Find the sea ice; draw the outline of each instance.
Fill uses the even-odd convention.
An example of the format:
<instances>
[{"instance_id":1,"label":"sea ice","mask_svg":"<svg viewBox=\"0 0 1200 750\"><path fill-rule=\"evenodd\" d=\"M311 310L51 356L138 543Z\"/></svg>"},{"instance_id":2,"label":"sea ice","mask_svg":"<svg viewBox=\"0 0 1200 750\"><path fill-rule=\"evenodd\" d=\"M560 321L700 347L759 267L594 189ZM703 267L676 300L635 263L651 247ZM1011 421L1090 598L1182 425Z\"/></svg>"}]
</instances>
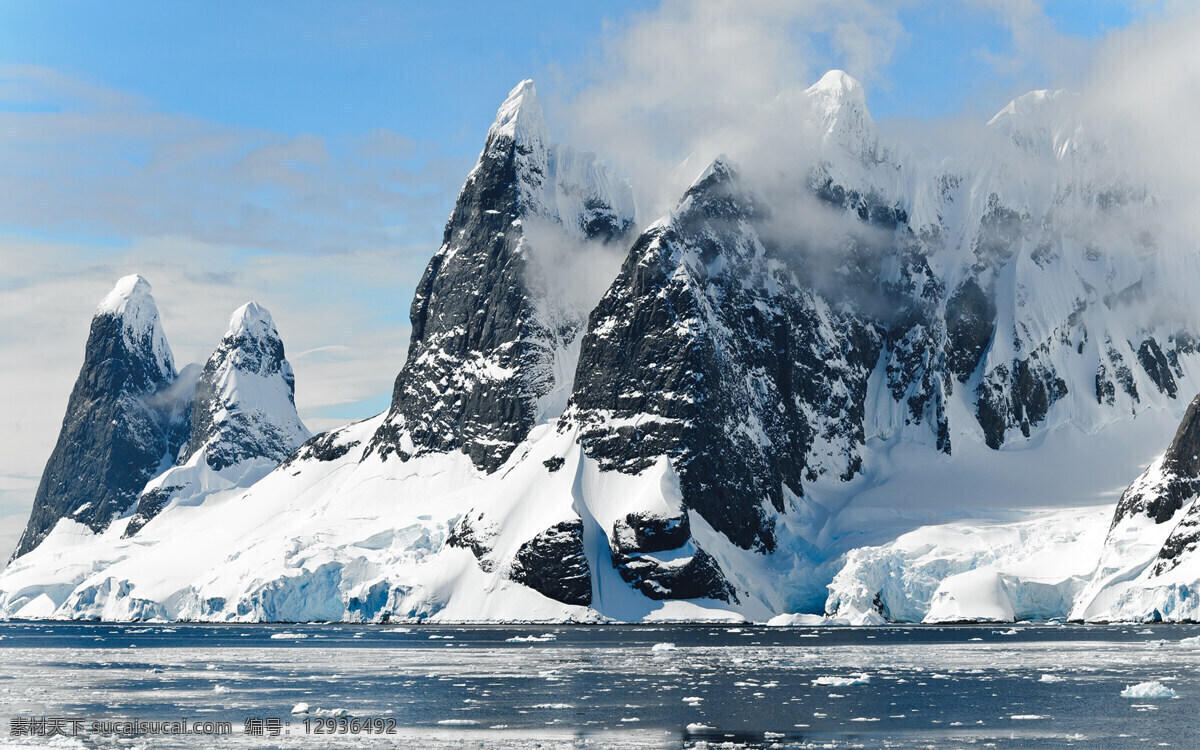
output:
<instances>
[{"instance_id":1,"label":"sea ice","mask_svg":"<svg viewBox=\"0 0 1200 750\"><path fill-rule=\"evenodd\" d=\"M1176 692L1157 681L1148 681L1131 686L1127 686L1121 693L1121 697L1130 698L1152 699L1155 698L1173 698L1177 697Z\"/></svg>"},{"instance_id":2,"label":"sea ice","mask_svg":"<svg viewBox=\"0 0 1200 750\"><path fill-rule=\"evenodd\" d=\"M823 686L844 687L849 686L862 685L870 683L870 676L864 673L859 674L846 677L840 676L822 676L812 680L813 685Z\"/></svg>"}]
</instances>

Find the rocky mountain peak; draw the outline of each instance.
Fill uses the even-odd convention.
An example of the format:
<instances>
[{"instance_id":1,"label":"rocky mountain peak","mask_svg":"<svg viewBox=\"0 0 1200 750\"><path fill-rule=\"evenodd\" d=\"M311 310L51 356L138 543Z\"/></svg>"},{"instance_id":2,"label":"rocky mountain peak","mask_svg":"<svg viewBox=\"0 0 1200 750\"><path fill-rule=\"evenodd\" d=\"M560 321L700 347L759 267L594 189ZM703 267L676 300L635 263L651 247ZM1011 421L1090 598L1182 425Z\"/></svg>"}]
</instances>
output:
<instances>
[{"instance_id":1,"label":"rocky mountain peak","mask_svg":"<svg viewBox=\"0 0 1200 750\"><path fill-rule=\"evenodd\" d=\"M1174 437L1165 454L1148 468L1123 494L1114 513L1111 529L1116 529L1127 519L1146 516L1158 524L1170 521L1200 494L1200 396L1196 396L1189 405Z\"/></svg>"},{"instance_id":2,"label":"rocky mountain peak","mask_svg":"<svg viewBox=\"0 0 1200 750\"><path fill-rule=\"evenodd\" d=\"M742 183L737 170L728 157L722 154L715 159L688 188L674 213L682 219L698 214L708 219L723 218L733 220L765 218L768 210Z\"/></svg>"},{"instance_id":3,"label":"rocky mountain peak","mask_svg":"<svg viewBox=\"0 0 1200 750\"><path fill-rule=\"evenodd\" d=\"M97 313L123 315L127 309L135 310L148 303L153 305L150 283L139 274L131 274L118 280L114 287L102 300L97 307Z\"/></svg>"},{"instance_id":4,"label":"rocky mountain peak","mask_svg":"<svg viewBox=\"0 0 1200 750\"><path fill-rule=\"evenodd\" d=\"M808 89L808 93L814 97L821 95L840 102L850 101L865 102L865 94L859 81L844 71L837 69L832 69L825 73L820 80Z\"/></svg>"},{"instance_id":5,"label":"rocky mountain peak","mask_svg":"<svg viewBox=\"0 0 1200 750\"><path fill-rule=\"evenodd\" d=\"M267 310L255 302L251 301L238 308L231 316L226 337L248 336L259 339L269 336L278 337L272 317Z\"/></svg>"},{"instance_id":6,"label":"rocky mountain peak","mask_svg":"<svg viewBox=\"0 0 1200 750\"><path fill-rule=\"evenodd\" d=\"M290 366L283 355L283 344L270 313L255 302L249 302L236 310L231 317L229 327L214 357L220 354L226 356L226 367L266 377L286 370L284 379L293 389Z\"/></svg>"},{"instance_id":7,"label":"rocky mountain peak","mask_svg":"<svg viewBox=\"0 0 1200 750\"><path fill-rule=\"evenodd\" d=\"M186 441L173 466L145 485L124 536L134 536L173 501L192 502L211 491L249 485L272 470L312 436L299 417L294 402L295 379L280 336L268 310L251 301L237 309L231 317L229 329L200 372L193 389L188 413L190 424Z\"/></svg>"},{"instance_id":8,"label":"rocky mountain peak","mask_svg":"<svg viewBox=\"0 0 1200 750\"><path fill-rule=\"evenodd\" d=\"M297 415L294 400L295 379L281 339L269 311L251 301L239 308L231 317L229 329L205 365L192 400L192 428L186 451L181 457L180 464L200 450L206 450L206 462L214 469L219 470L250 458L263 458L278 463L311 436Z\"/></svg>"},{"instance_id":9,"label":"rocky mountain peak","mask_svg":"<svg viewBox=\"0 0 1200 750\"><path fill-rule=\"evenodd\" d=\"M147 481L157 473L181 443L181 408L173 388L177 375L149 283L139 275L124 276L98 306L92 320L81 369L70 398L57 443L43 473L27 528L16 551L17 556L32 550L62 520L68 518L100 532L131 505Z\"/></svg>"},{"instance_id":10,"label":"rocky mountain peak","mask_svg":"<svg viewBox=\"0 0 1200 750\"><path fill-rule=\"evenodd\" d=\"M1080 150L1087 139L1077 116L1072 110L1079 96L1065 90L1033 90L1012 100L987 123L990 128L1007 136L1019 149L1030 155L1047 155L1059 158Z\"/></svg>"},{"instance_id":11,"label":"rocky mountain peak","mask_svg":"<svg viewBox=\"0 0 1200 750\"><path fill-rule=\"evenodd\" d=\"M447 223L441 248L432 258L416 290L410 312L412 332L407 362L396 380L390 412L367 452L406 459L423 453L463 450L481 470L494 471L530 431L548 394L566 390L574 354L573 343L584 315L548 315L547 310L568 310L570 306L548 299L554 286L539 278L538 257L579 253L585 243L621 240L633 226L632 189L616 177L595 155L549 141L532 80L516 86L500 108L478 163L469 175Z\"/></svg>"}]
</instances>

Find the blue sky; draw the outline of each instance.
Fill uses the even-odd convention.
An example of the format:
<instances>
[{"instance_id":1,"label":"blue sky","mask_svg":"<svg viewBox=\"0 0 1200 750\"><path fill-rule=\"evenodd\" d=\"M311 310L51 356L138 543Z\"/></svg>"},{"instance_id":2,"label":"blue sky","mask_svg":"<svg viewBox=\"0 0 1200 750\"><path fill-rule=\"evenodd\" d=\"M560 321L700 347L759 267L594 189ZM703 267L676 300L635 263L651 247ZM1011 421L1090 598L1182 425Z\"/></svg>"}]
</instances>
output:
<instances>
[{"instance_id":1,"label":"blue sky","mask_svg":"<svg viewBox=\"0 0 1200 750\"><path fill-rule=\"evenodd\" d=\"M459 2L440 4L372 2L214 2L191 5L140 0L118 4L50 1L0 4L0 62L42 64L140 96L155 109L292 134L305 133L346 136L381 126L466 151L475 151L501 95L524 76L542 79L549 68L571 69L596 50L603 36L658 5L646 0L616 0L606 3L568 3L534 0L507 3ZM1010 32L986 3L905 3L898 14L908 34L885 71L887 82L872 93L872 111L880 120L892 116L935 117L975 104L973 91L1003 89L1017 78L1000 74L979 52L984 49L1003 54L1013 49ZM1045 14L1060 32L1083 38L1095 38L1140 16L1138 4L1111 0L1052 0L1044 5ZM836 52L829 50L829 68L843 64Z\"/></svg>"},{"instance_id":2,"label":"blue sky","mask_svg":"<svg viewBox=\"0 0 1200 750\"><path fill-rule=\"evenodd\" d=\"M718 110L763 81L808 85L828 68L841 67L863 80L872 112L883 125L964 116L981 122L1023 90L1078 84L1091 51L1107 34L1162 10L1156 2L996 0L924 3L903 0L782 0L571 3L531 0L510 3L290 2L0 2L0 312L0 390L19 395L0 421L0 549L19 533L79 365L91 311L116 278L137 270L151 279L178 362L203 360L219 339L230 311L252 297L273 310L297 373L297 401L307 422L317 430L382 410L404 355L411 290L440 239L443 222L503 97L521 78L536 78L553 134L596 132L595 108L643 85L650 102L694 89ZM724 43L724 25L746 27L737 39L766 42L727 51L732 69L717 79L684 82L688 59L703 60L707 44Z\"/></svg>"}]
</instances>

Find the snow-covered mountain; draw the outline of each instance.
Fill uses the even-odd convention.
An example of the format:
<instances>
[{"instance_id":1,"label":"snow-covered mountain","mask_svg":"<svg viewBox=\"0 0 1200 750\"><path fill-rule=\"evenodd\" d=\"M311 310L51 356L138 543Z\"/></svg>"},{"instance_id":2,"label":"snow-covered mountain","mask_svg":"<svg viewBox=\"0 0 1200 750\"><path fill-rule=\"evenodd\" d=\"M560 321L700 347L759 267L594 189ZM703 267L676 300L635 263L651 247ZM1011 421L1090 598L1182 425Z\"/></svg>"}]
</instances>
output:
<instances>
[{"instance_id":1,"label":"snow-covered mountain","mask_svg":"<svg viewBox=\"0 0 1200 750\"><path fill-rule=\"evenodd\" d=\"M311 436L297 414L294 399L294 374L284 355L284 347L269 312L252 301L233 312L228 331L199 374L190 403L190 433L173 466L146 484L123 534L133 536L170 503L197 502L217 490L249 486L271 471Z\"/></svg>"},{"instance_id":2,"label":"snow-covered mountain","mask_svg":"<svg viewBox=\"0 0 1200 750\"><path fill-rule=\"evenodd\" d=\"M232 314L229 330L203 368L190 364L177 374L149 283L139 275L121 278L96 310L85 352L84 365L73 392L55 451L48 463L25 537L5 575L37 577L55 569L57 592L75 591L62 580L79 582L110 557L79 558L65 564L45 537L102 539L133 536L167 507L199 504L216 492L244 490L274 469L311 435L298 418L294 403L294 377L270 314L252 301ZM38 600L25 616L62 603L48 597ZM5 590L5 595L16 593L21 608L38 597Z\"/></svg>"},{"instance_id":3,"label":"snow-covered mountain","mask_svg":"<svg viewBox=\"0 0 1200 750\"><path fill-rule=\"evenodd\" d=\"M526 224L537 224L548 242L620 241L634 224L632 190L593 156L550 141L532 80L519 84L501 106L478 162L468 177L445 229L443 244L426 268L411 305L412 334L406 363L396 381L391 409L367 451L404 460L430 452L464 450L478 467L491 472L504 463L538 420L546 417L570 390L576 353L586 311L575 310L544 277L557 269L541 267L541 255L531 248Z\"/></svg>"},{"instance_id":4,"label":"snow-covered mountain","mask_svg":"<svg viewBox=\"0 0 1200 750\"><path fill-rule=\"evenodd\" d=\"M72 392L57 444L44 471L28 524L14 555L20 556L35 548L60 520L68 518L95 531L102 531L134 501L148 480L170 465L172 458L186 435L180 397L173 389L178 377L149 283L138 275L123 277L101 302L93 317L85 350L83 366Z\"/></svg>"},{"instance_id":5,"label":"snow-covered mountain","mask_svg":"<svg viewBox=\"0 0 1200 750\"><path fill-rule=\"evenodd\" d=\"M1156 232L1161 198L1110 163L1103 126L1081 120L1069 94L1036 91L1007 105L980 133L980 148L967 157L930 164L879 134L858 81L833 70L803 94L813 157L799 173L766 183L727 156L704 169L668 214L636 230L632 191L598 157L550 141L531 81L521 83L502 105L413 299L411 344L387 413L310 439L264 477L305 435L291 402L291 378L268 315L245 307L200 377L181 446L110 515L133 514L129 524L80 524L60 514L38 523L40 537L0 577L0 612L30 616L230 620L757 619L817 611L846 622L1063 617L1142 616L1099 591L1131 575L1124 527L1149 565L1190 575L1189 505L1170 494L1179 539L1157 533L1164 500L1123 501L1106 543L1105 528L1118 492L1153 461L1200 384L1195 342L1200 322L1174 305L1200 283L1198 255ZM1182 486L1195 479L1178 456L1150 470Z\"/></svg>"}]
</instances>

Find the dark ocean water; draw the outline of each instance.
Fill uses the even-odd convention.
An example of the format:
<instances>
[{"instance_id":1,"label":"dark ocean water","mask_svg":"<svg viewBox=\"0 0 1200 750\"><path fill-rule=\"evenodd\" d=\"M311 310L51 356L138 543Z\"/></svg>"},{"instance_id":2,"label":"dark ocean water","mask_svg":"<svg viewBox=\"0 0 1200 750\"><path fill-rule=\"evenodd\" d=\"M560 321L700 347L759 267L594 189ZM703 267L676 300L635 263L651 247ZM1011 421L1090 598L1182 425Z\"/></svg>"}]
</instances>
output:
<instances>
[{"instance_id":1,"label":"dark ocean water","mask_svg":"<svg viewBox=\"0 0 1200 750\"><path fill-rule=\"evenodd\" d=\"M1193 626L932 626L859 629L696 626L567 626L147 625L0 622L0 747L573 747L963 747L1200 748L1200 645L1180 642L1200 634ZM130 720L228 723L231 735L119 734L91 722ZM1120 695L1128 686L1157 681L1176 697L1132 698ZM25 737L41 721L67 720L67 737Z\"/></svg>"}]
</instances>

